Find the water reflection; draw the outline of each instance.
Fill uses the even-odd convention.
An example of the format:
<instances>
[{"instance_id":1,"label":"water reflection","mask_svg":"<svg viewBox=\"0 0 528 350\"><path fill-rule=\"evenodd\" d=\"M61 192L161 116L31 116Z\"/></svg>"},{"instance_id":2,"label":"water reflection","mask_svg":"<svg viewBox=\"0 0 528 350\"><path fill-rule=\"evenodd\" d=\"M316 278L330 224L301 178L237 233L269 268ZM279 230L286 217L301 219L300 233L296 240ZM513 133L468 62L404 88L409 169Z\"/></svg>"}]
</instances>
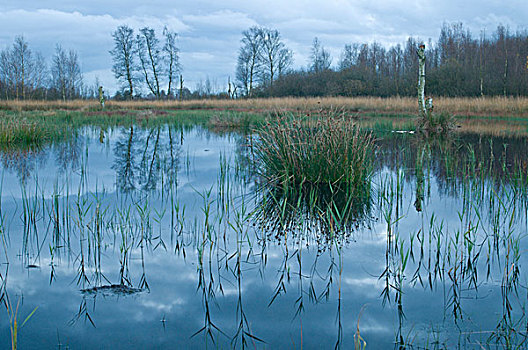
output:
<instances>
[{"instance_id":1,"label":"water reflection","mask_svg":"<svg viewBox=\"0 0 528 350\"><path fill-rule=\"evenodd\" d=\"M300 189L271 186L259 184L257 191L259 204L256 208L255 217L260 229L278 239L288 234L293 235L304 235L310 237L315 237L319 240L341 239L350 235L361 227L368 226L372 213L370 193L360 198L353 198L344 191L330 186L304 186Z\"/></svg>"},{"instance_id":2,"label":"water reflection","mask_svg":"<svg viewBox=\"0 0 528 350\"><path fill-rule=\"evenodd\" d=\"M154 190L159 186L159 182L163 181L165 186L171 187L177 185L177 177L181 152L180 146L176 141L180 139L183 143L183 129L176 131L175 127L171 126L164 128L160 126L150 129L143 129L135 127L131 124L130 128L123 132L115 144L114 149L115 158L113 168L116 172L116 179L119 189L124 192L128 192L135 189L146 190Z\"/></svg>"},{"instance_id":3,"label":"water reflection","mask_svg":"<svg viewBox=\"0 0 528 350\"><path fill-rule=\"evenodd\" d=\"M469 135L446 141L420 139L411 135L389 135L378 139L377 166L368 198L353 205L337 192L287 192L263 187L254 170L251 134L214 135L203 130L172 125L148 128L130 127L105 130L102 144L100 130L84 129L74 141L13 157L12 163L3 161L5 178L0 209L0 239L0 302L24 296L20 313L25 316L38 305L38 310L20 332L20 346L100 347L102 336L110 347L301 347L351 348L367 344L367 348L439 347L526 347L525 282L526 183L526 139L484 139ZM0 318L0 338L10 342L8 319ZM47 332L51 328L58 330L52 337Z\"/></svg>"}]
</instances>

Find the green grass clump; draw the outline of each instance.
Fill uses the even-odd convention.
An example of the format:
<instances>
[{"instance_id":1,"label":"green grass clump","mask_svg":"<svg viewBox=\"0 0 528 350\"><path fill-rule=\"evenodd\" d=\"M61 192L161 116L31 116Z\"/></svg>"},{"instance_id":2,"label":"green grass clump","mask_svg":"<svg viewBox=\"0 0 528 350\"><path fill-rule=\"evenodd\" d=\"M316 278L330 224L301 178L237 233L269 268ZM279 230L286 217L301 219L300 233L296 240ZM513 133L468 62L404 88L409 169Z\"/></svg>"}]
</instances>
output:
<instances>
[{"instance_id":1,"label":"green grass clump","mask_svg":"<svg viewBox=\"0 0 528 350\"><path fill-rule=\"evenodd\" d=\"M268 183L288 187L301 188L305 186L331 187L333 191L344 191L348 197L364 197L370 195L370 179L372 172L372 160L374 153L373 139L371 134L361 132L354 122L348 118L335 114L319 118L279 116L276 120L269 121L259 131L259 140L256 146L256 153L261 164L260 175L264 177Z\"/></svg>"},{"instance_id":2,"label":"green grass clump","mask_svg":"<svg viewBox=\"0 0 528 350\"><path fill-rule=\"evenodd\" d=\"M47 144L66 139L75 133L75 129L65 119L60 122L55 122L39 115L27 115L23 113L0 113L0 147L3 149L24 147L39 147Z\"/></svg>"},{"instance_id":3,"label":"green grass clump","mask_svg":"<svg viewBox=\"0 0 528 350\"><path fill-rule=\"evenodd\" d=\"M0 120L0 145L9 146L7 145L24 144L29 145L40 144L49 138L46 130L37 123L23 119L8 118Z\"/></svg>"},{"instance_id":4,"label":"green grass clump","mask_svg":"<svg viewBox=\"0 0 528 350\"><path fill-rule=\"evenodd\" d=\"M262 114L258 114L245 112L240 112L223 111L212 114L207 124L208 127L214 130L217 129L229 129L246 130L250 129L254 125L262 124L264 117Z\"/></svg>"}]
</instances>

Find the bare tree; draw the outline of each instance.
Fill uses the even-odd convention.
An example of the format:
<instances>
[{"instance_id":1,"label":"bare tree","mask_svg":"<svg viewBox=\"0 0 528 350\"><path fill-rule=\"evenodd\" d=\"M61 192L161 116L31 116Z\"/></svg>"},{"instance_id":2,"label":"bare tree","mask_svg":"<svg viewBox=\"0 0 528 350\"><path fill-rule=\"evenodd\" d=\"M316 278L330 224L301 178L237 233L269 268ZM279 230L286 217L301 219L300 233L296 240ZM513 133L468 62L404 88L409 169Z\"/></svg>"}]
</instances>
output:
<instances>
[{"instance_id":1,"label":"bare tree","mask_svg":"<svg viewBox=\"0 0 528 350\"><path fill-rule=\"evenodd\" d=\"M34 96L38 93L37 98L45 98L47 90L47 86L49 82L49 72L47 68L46 62L44 58L40 52L35 52L34 62L32 80L32 84Z\"/></svg>"},{"instance_id":2,"label":"bare tree","mask_svg":"<svg viewBox=\"0 0 528 350\"><path fill-rule=\"evenodd\" d=\"M293 60L293 52L286 48L284 48L280 50L278 57L278 62L277 67L278 75L279 77L285 73L289 70L292 64Z\"/></svg>"},{"instance_id":3,"label":"bare tree","mask_svg":"<svg viewBox=\"0 0 528 350\"><path fill-rule=\"evenodd\" d=\"M12 64L15 80L15 84L16 98L26 98L27 85L30 84L30 77L33 66L32 54L27 42L24 40L23 36L17 36L13 45L12 52L11 51Z\"/></svg>"},{"instance_id":4,"label":"bare tree","mask_svg":"<svg viewBox=\"0 0 528 350\"><path fill-rule=\"evenodd\" d=\"M179 60L179 50L176 43L177 33L170 31L166 26L163 33L165 37L165 44L163 49L165 56L167 71L168 85L168 89L167 94L171 99L172 95L172 87L175 75L179 74L181 67Z\"/></svg>"},{"instance_id":5,"label":"bare tree","mask_svg":"<svg viewBox=\"0 0 528 350\"><path fill-rule=\"evenodd\" d=\"M22 36L16 37L12 47L4 49L0 53L0 84L4 91L5 98L20 98L24 99L33 98L36 91L43 88L46 81L46 66L45 61L40 53L33 54L28 44Z\"/></svg>"},{"instance_id":6,"label":"bare tree","mask_svg":"<svg viewBox=\"0 0 528 350\"><path fill-rule=\"evenodd\" d=\"M259 34L262 45L262 50L259 51L259 58L262 65L262 74L264 82L269 85L270 90L270 94L272 94L273 86L273 82L277 74L281 74L284 70L290 66L292 62L292 55L291 51L287 49L281 38L279 31L267 28L259 28Z\"/></svg>"},{"instance_id":7,"label":"bare tree","mask_svg":"<svg viewBox=\"0 0 528 350\"><path fill-rule=\"evenodd\" d=\"M5 98L8 100L13 90L14 83L14 79L13 72L11 64L10 50L5 49L0 52L0 78L1 86L5 94Z\"/></svg>"},{"instance_id":8,"label":"bare tree","mask_svg":"<svg viewBox=\"0 0 528 350\"><path fill-rule=\"evenodd\" d=\"M137 49L138 49L134 35L133 29L126 25L121 25L112 34L114 41L114 48L110 52L114 63L112 67L112 71L116 79L128 86L128 91L124 93L128 98L133 98L134 94L134 86L138 80L137 73L139 69L136 62Z\"/></svg>"},{"instance_id":9,"label":"bare tree","mask_svg":"<svg viewBox=\"0 0 528 350\"><path fill-rule=\"evenodd\" d=\"M353 44L346 44L341 55L340 61L339 64L339 70L343 70L351 68L357 64L359 52L359 44L355 43Z\"/></svg>"},{"instance_id":10,"label":"bare tree","mask_svg":"<svg viewBox=\"0 0 528 350\"><path fill-rule=\"evenodd\" d=\"M310 60L311 58L310 70L314 72L321 72L330 69L332 58L331 60L330 54L321 44L318 38L315 37L312 44L311 53Z\"/></svg>"},{"instance_id":11,"label":"bare tree","mask_svg":"<svg viewBox=\"0 0 528 350\"><path fill-rule=\"evenodd\" d=\"M67 60L67 56L65 52L60 45L57 45L52 61L51 71L52 77L52 86L59 94L62 99L66 101L67 88L66 65Z\"/></svg>"},{"instance_id":12,"label":"bare tree","mask_svg":"<svg viewBox=\"0 0 528 350\"><path fill-rule=\"evenodd\" d=\"M239 85L243 90L244 95L250 96L252 91L253 78L251 61L251 57L248 51L247 52L242 46L239 51L239 55L237 60L236 75L236 79Z\"/></svg>"},{"instance_id":13,"label":"bare tree","mask_svg":"<svg viewBox=\"0 0 528 350\"><path fill-rule=\"evenodd\" d=\"M400 44L390 48L387 55L388 65L389 74L388 75L393 85L393 90L396 95L400 94L399 86L400 84L400 78L402 74L402 68L403 64L402 60L403 52Z\"/></svg>"},{"instance_id":14,"label":"bare tree","mask_svg":"<svg viewBox=\"0 0 528 350\"><path fill-rule=\"evenodd\" d=\"M156 36L154 29L147 27L140 29L140 34L137 35L137 45L140 62L145 81L149 89L154 96L159 99L161 97L160 82L160 75L163 71L163 61L159 41Z\"/></svg>"},{"instance_id":15,"label":"bare tree","mask_svg":"<svg viewBox=\"0 0 528 350\"><path fill-rule=\"evenodd\" d=\"M80 64L77 52L74 50L70 49L68 53L68 57L67 61L66 70L68 82L68 87L69 91L68 96L71 99L80 97L82 89L83 83L83 78Z\"/></svg>"},{"instance_id":16,"label":"bare tree","mask_svg":"<svg viewBox=\"0 0 528 350\"><path fill-rule=\"evenodd\" d=\"M52 78L52 86L59 94L63 100L76 98L80 96L82 85L82 75L77 53L73 50L66 51L59 45L57 44L55 54L52 60L51 72Z\"/></svg>"},{"instance_id":17,"label":"bare tree","mask_svg":"<svg viewBox=\"0 0 528 350\"><path fill-rule=\"evenodd\" d=\"M258 74L261 67L261 57L262 45L261 28L257 27L251 27L251 28L243 32L242 45L239 52L236 75L237 80L244 90L247 97L252 95L253 88L259 74Z\"/></svg>"}]
</instances>

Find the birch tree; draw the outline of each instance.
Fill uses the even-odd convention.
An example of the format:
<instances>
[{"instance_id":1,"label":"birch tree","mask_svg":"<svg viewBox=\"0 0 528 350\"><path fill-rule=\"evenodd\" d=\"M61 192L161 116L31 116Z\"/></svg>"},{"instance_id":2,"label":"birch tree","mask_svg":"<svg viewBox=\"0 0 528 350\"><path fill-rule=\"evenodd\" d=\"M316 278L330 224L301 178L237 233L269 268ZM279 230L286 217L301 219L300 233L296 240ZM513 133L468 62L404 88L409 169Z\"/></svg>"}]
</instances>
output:
<instances>
[{"instance_id":1,"label":"birch tree","mask_svg":"<svg viewBox=\"0 0 528 350\"><path fill-rule=\"evenodd\" d=\"M65 100L80 97L80 95L82 84L82 73L77 53L73 50L69 50L67 53L60 45L57 45L52 61L51 69L52 81L51 87L57 91L61 99Z\"/></svg>"},{"instance_id":2,"label":"birch tree","mask_svg":"<svg viewBox=\"0 0 528 350\"><path fill-rule=\"evenodd\" d=\"M251 27L251 28L243 32L243 37L241 41L242 45L239 50L239 54L237 62L236 74L236 78L241 87L243 88L246 95L251 97L254 86L257 81L261 67L261 60L262 42L260 32L262 28L256 27Z\"/></svg>"},{"instance_id":3,"label":"birch tree","mask_svg":"<svg viewBox=\"0 0 528 350\"><path fill-rule=\"evenodd\" d=\"M137 52L138 48L133 29L126 25L121 25L112 34L114 41L114 48L110 51L113 61L112 71L115 77L121 84L125 85L129 89L123 94L129 98L133 98L134 94L134 87L138 80L138 75L139 68L137 64Z\"/></svg>"},{"instance_id":4,"label":"birch tree","mask_svg":"<svg viewBox=\"0 0 528 350\"><path fill-rule=\"evenodd\" d=\"M262 45L262 50L259 51L259 59L262 65L262 74L264 82L269 86L271 96L273 92L273 82L277 76L283 73L292 63L292 52L286 47L281 38L279 31L267 28L259 28L259 34Z\"/></svg>"},{"instance_id":5,"label":"birch tree","mask_svg":"<svg viewBox=\"0 0 528 350\"><path fill-rule=\"evenodd\" d=\"M171 98L173 93L172 88L175 77L181 71L181 66L179 60L179 50L176 41L177 37L177 33L170 31L166 26L163 33L165 38L165 44L163 48L163 52L164 52L167 70L168 88L167 95Z\"/></svg>"},{"instance_id":6,"label":"birch tree","mask_svg":"<svg viewBox=\"0 0 528 350\"><path fill-rule=\"evenodd\" d=\"M7 99L11 98L22 99L27 99L34 98L37 91L45 88L47 81L46 77L47 73L46 64L44 59L40 53L34 53L29 47L23 36L18 36L11 47L5 49L0 52L0 85L3 91L3 96Z\"/></svg>"},{"instance_id":7,"label":"birch tree","mask_svg":"<svg viewBox=\"0 0 528 350\"><path fill-rule=\"evenodd\" d=\"M417 89L418 91L418 99L419 111L421 116L425 117L427 113L426 111L425 98L425 63L426 59L425 54L425 45L421 44L418 49L417 52L419 62L418 85Z\"/></svg>"},{"instance_id":8,"label":"birch tree","mask_svg":"<svg viewBox=\"0 0 528 350\"><path fill-rule=\"evenodd\" d=\"M140 30L140 34L137 35L137 46L141 69L146 84L151 93L158 99L161 97L160 81L163 70L163 59L159 41L153 28L145 27Z\"/></svg>"}]
</instances>

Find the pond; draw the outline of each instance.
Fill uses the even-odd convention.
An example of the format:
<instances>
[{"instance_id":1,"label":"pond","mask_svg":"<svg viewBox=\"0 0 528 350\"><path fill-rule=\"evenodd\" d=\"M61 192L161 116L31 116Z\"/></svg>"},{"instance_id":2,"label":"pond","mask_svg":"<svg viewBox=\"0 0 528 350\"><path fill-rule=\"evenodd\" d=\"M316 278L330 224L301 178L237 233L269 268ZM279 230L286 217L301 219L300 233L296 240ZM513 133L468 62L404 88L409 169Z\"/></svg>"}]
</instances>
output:
<instances>
[{"instance_id":1,"label":"pond","mask_svg":"<svg viewBox=\"0 0 528 350\"><path fill-rule=\"evenodd\" d=\"M366 348L437 348L472 347L497 348L525 344L528 321L525 314L527 296L526 247L528 188L526 138L492 138L471 134L457 135L448 140L425 140L415 134L390 133L377 136L370 197L352 219L340 222L338 207L316 213L302 209L303 204L284 201L265 190L255 170L253 147L259 136L233 132L215 133L202 128L169 125L154 127L81 128L72 139L37 149L8 149L1 152L2 177L0 216L0 294L9 309L1 305L0 338L5 349L11 342L10 323L15 315L21 324L31 314L18 334L20 348L201 348L206 347L297 348L352 348L366 344Z\"/></svg>"}]
</instances>

